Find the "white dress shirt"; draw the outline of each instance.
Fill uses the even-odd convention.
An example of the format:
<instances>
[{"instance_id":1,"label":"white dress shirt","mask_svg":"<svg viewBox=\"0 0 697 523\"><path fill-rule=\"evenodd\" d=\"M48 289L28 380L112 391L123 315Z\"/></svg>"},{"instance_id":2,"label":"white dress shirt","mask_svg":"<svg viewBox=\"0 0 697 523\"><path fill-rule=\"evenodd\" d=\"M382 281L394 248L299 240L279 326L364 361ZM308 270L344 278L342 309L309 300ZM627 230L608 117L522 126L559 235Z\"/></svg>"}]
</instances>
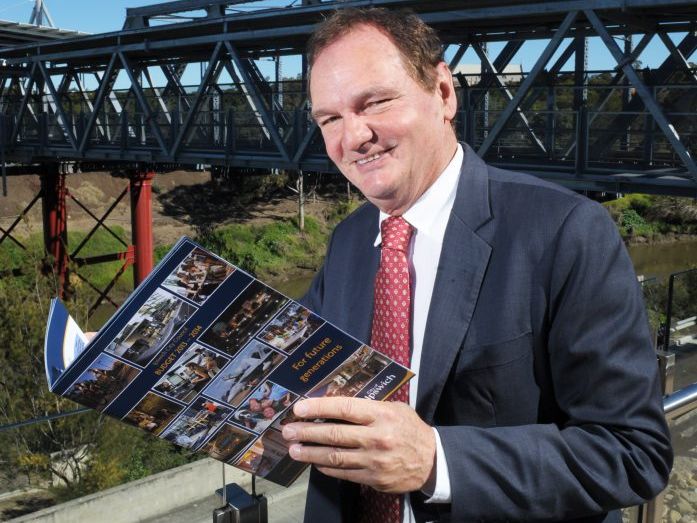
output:
<instances>
[{"instance_id":1,"label":"white dress shirt","mask_svg":"<svg viewBox=\"0 0 697 523\"><path fill-rule=\"evenodd\" d=\"M412 288L412 347L411 368L416 374L416 378L409 382L409 404L415 408L419 382L419 370L426 324L431 301L445 231L454 202L461 168L464 155L462 147L458 144L457 149L450 163L426 192L403 214L403 218L414 227L410 248L409 259ZM447 464L438 431L434 428L436 443L436 482L434 491L426 503L449 503L451 499L451 490ZM408 496L404 496L405 507L403 523L414 523L415 519L411 507ZM379 232L375 242L376 247L381 244L381 236ZM390 215L380 212L380 223Z\"/></svg>"}]
</instances>

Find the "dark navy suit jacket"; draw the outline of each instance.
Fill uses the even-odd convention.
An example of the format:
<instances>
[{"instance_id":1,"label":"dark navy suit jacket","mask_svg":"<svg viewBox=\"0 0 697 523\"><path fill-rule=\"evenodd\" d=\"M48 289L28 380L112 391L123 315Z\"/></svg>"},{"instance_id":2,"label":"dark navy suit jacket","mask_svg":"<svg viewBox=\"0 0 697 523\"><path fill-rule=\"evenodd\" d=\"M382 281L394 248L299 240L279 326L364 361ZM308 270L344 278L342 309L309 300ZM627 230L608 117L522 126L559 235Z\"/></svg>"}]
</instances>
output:
<instances>
[{"instance_id":1,"label":"dark navy suit jacket","mask_svg":"<svg viewBox=\"0 0 697 523\"><path fill-rule=\"evenodd\" d=\"M427 506L418 492L410 495L418 520L460 521L541 520L620 521L615 508L637 504L656 495L666 483L672 463L672 450L662 411L655 355L652 349L642 296L624 245L606 211L596 203L560 187L529 176L489 167L467 145L454 206L446 229L424 339L416 410L424 421L438 428L448 463L453 503ZM378 210L368 203L344 220L334 231L323 268L304 300L309 307L359 339L369 341L372 313L373 285L380 249L373 246L378 230ZM331 479L313 469L306 507L305 522L355 521L357 485Z\"/></svg>"}]
</instances>

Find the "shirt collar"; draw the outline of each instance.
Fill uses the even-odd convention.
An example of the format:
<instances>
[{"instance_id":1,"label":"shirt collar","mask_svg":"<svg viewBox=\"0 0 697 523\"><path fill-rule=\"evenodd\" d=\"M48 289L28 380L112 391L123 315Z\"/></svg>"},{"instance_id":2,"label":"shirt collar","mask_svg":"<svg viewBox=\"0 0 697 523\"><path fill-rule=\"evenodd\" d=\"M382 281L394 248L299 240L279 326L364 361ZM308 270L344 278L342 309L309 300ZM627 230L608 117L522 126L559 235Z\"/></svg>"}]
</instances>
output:
<instances>
[{"instance_id":1,"label":"shirt collar","mask_svg":"<svg viewBox=\"0 0 697 523\"><path fill-rule=\"evenodd\" d=\"M442 238L450 212L454 203L461 168L464 156L462 146L458 143L456 151L450 162L436 180L407 211L403 214L403 218L412 225L417 233ZM379 227L389 215L380 210L379 217ZM374 244L377 248L381 243L381 237L380 226Z\"/></svg>"}]
</instances>

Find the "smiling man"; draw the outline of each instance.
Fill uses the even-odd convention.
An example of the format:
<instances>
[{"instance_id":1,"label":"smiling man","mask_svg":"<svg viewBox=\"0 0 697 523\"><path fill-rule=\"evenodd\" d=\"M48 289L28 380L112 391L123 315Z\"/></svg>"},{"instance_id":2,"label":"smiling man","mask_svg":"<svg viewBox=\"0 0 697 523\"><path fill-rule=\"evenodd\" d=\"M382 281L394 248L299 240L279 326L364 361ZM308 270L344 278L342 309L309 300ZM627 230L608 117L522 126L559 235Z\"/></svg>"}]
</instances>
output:
<instances>
[{"instance_id":1,"label":"smiling man","mask_svg":"<svg viewBox=\"0 0 697 523\"><path fill-rule=\"evenodd\" d=\"M657 371L641 295L629 259L611 220L601 206L562 188L525 175L488 167L467 145L457 143L452 124L456 111L456 95L438 36L416 16L380 9L345 9L320 24L309 44L311 111L321 130L329 157L369 201L340 224L334 232L323 267L304 300L309 307L348 332L412 368L418 375L390 402L346 398L321 398L298 401L293 412L309 421L286 424L283 430L294 459L314 464L306 509L306 522L363 522L503 520L620 521L617 509L650 499L665 486L673 458L661 407ZM311 423L314 418L337 420L321 424Z\"/></svg>"}]
</instances>

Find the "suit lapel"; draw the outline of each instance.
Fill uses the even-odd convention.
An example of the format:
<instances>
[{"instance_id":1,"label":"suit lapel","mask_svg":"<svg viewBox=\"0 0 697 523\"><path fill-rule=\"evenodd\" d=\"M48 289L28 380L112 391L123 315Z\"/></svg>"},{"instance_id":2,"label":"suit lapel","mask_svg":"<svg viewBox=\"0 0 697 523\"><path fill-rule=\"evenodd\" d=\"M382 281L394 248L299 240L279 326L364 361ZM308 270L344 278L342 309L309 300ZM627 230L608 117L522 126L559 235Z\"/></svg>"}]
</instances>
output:
<instances>
[{"instance_id":1,"label":"suit lapel","mask_svg":"<svg viewBox=\"0 0 697 523\"><path fill-rule=\"evenodd\" d=\"M371 332L374 303L374 285L375 277L379 264L379 257L380 249L372 246L372 243L368 251L366 249L366 254L359 266L355 268L355 277L351 289L350 309L352 318L349 323L350 327L353 331L352 335L362 342L368 344L370 343ZM369 310L369 315L364 312Z\"/></svg>"},{"instance_id":2,"label":"suit lapel","mask_svg":"<svg viewBox=\"0 0 697 523\"><path fill-rule=\"evenodd\" d=\"M359 261L351 269L352 275L347 289L348 301L348 319L346 327L349 333L363 343L369 344L371 332L374 302L374 283L380 260L380 247L375 247L374 242L379 229L379 213L376 207L371 206L371 212L367 212L364 218L365 222L362 226L357 227L357 230L370 232L361 234L359 253L355 258Z\"/></svg>"},{"instance_id":3,"label":"suit lapel","mask_svg":"<svg viewBox=\"0 0 697 523\"><path fill-rule=\"evenodd\" d=\"M467 333L491 254L491 247L474 232L491 218L487 167L470 147L463 145L465 153L455 200L444 237L423 344L416 409L426 422L431 422L442 391L459 350Z\"/></svg>"}]
</instances>

